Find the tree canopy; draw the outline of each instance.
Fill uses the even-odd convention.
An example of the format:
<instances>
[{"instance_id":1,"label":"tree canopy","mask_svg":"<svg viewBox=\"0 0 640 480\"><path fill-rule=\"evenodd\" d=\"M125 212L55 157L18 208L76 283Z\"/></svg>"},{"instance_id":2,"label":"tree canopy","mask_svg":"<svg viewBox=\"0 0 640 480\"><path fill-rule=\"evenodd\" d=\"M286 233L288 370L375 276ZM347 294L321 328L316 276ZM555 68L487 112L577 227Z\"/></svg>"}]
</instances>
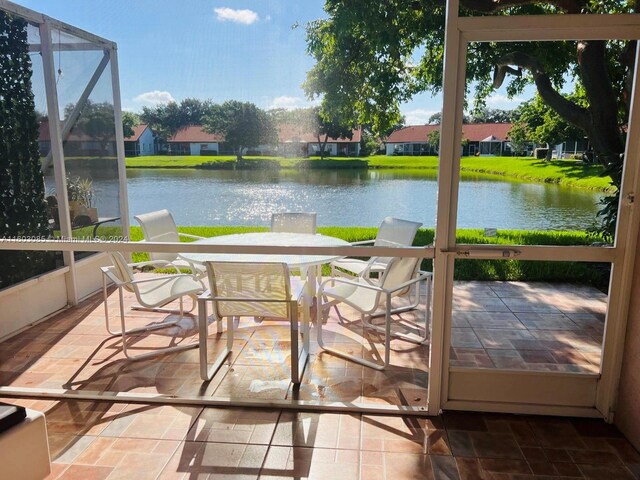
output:
<instances>
[{"instance_id":1,"label":"tree canopy","mask_svg":"<svg viewBox=\"0 0 640 480\"><path fill-rule=\"evenodd\" d=\"M536 96L534 99L523 103L519 108L520 122L526 125L529 139L538 143L547 144L547 160L551 160L552 147L569 139L575 140L584 137L584 132L580 129L564 120L559 114L544 103L540 96Z\"/></svg>"},{"instance_id":2,"label":"tree canopy","mask_svg":"<svg viewBox=\"0 0 640 480\"><path fill-rule=\"evenodd\" d=\"M210 111L203 119L202 123L205 131L214 134L224 135L224 142L236 152L238 160L242 159L244 149L261 145L277 143L277 131L272 117L252 103L235 101L227 101L219 105L212 105Z\"/></svg>"},{"instance_id":3,"label":"tree canopy","mask_svg":"<svg viewBox=\"0 0 640 480\"><path fill-rule=\"evenodd\" d=\"M211 100L201 100L193 98L188 98L183 100L179 103L173 102L152 107L143 107L143 111L139 116L142 122L148 124L159 137L166 140L182 128L192 125L202 125L205 117L213 112L214 104Z\"/></svg>"},{"instance_id":4,"label":"tree canopy","mask_svg":"<svg viewBox=\"0 0 640 480\"><path fill-rule=\"evenodd\" d=\"M317 62L308 73L304 88L311 98L322 97L323 104L351 116L359 124L371 124L378 132L387 129L400 116L399 105L420 92L437 93L442 88L445 20L445 2L432 0L325 0L326 18L307 23L307 49ZM624 148L623 130L628 114L635 48L635 42L611 41L558 41L554 42L478 42L469 44L466 67L468 100L477 108L482 107L488 94L504 84L509 96L520 94L528 84L534 84L542 100L565 120L586 133L600 162L611 167L614 184L619 185L620 179L616 172ZM460 15L465 16L477 14L512 15L573 13L631 13L640 10L639 0L614 0L603 2L592 0L509 0L497 2L492 0L461 0ZM566 81L571 81L584 92L585 104L578 104L562 92Z\"/></svg>"},{"instance_id":5,"label":"tree canopy","mask_svg":"<svg viewBox=\"0 0 640 480\"><path fill-rule=\"evenodd\" d=\"M123 111L122 113L123 133L125 138L133 136L134 132L133 128L137 125L141 123L139 116L133 112Z\"/></svg>"}]
</instances>

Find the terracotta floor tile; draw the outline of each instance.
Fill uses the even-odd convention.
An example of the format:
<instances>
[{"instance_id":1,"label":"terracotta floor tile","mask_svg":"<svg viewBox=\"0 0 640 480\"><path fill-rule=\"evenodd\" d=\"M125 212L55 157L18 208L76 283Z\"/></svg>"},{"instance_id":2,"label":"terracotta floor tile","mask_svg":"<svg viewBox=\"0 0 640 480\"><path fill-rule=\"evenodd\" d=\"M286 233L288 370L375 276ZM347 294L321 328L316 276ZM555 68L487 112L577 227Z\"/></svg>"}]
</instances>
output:
<instances>
[{"instance_id":1,"label":"terracotta floor tile","mask_svg":"<svg viewBox=\"0 0 640 480\"><path fill-rule=\"evenodd\" d=\"M578 467L584 476L587 478L595 480L609 480L613 479L620 480L630 480L634 479L634 475L623 465L607 465L585 464L578 464Z\"/></svg>"},{"instance_id":2,"label":"terracotta floor tile","mask_svg":"<svg viewBox=\"0 0 640 480\"><path fill-rule=\"evenodd\" d=\"M71 465L57 478L61 480L85 480L89 479L94 480L102 480L107 479L111 474L114 468L110 467L82 465Z\"/></svg>"},{"instance_id":3,"label":"terracotta floor tile","mask_svg":"<svg viewBox=\"0 0 640 480\"><path fill-rule=\"evenodd\" d=\"M531 469L526 461L522 460L499 458L480 458L479 461L483 469L489 472L507 473L514 474L528 474L532 473Z\"/></svg>"},{"instance_id":4,"label":"terracotta floor tile","mask_svg":"<svg viewBox=\"0 0 640 480\"><path fill-rule=\"evenodd\" d=\"M469 434L475 452L477 457L492 458L524 459L520 448L511 434L494 433L484 432L470 432Z\"/></svg>"}]
</instances>

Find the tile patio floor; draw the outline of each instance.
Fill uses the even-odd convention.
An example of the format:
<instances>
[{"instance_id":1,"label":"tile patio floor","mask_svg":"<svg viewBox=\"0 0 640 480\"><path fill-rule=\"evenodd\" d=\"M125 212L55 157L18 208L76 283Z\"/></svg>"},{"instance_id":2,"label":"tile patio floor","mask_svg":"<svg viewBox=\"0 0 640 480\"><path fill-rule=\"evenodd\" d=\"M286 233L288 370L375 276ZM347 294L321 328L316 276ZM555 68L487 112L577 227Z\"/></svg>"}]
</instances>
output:
<instances>
[{"instance_id":1,"label":"tile patio floor","mask_svg":"<svg viewBox=\"0 0 640 480\"><path fill-rule=\"evenodd\" d=\"M4 399L45 412L54 470L51 478L74 479L316 478L321 479L497 479L589 478L610 480L640 478L640 456L614 428L597 420L482 414L452 413L429 419L329 413L297 413L289 411L113 403L93 401ZM391 366L386 372L376 372L319 352L312 340L312 355L299 390L293 390L288 381L288 329L282 322L245 320L239 324L234 358L209 384L203 385L198 372L198 351L192 350L140 362L125 362L119 340L105 335L102 298L99 294L0 344L0 384L25 387L60 388L102 392L139 392L241 399L300 399L359 403L425 405L426 397L428 348L394 340ZM455 366L597 372L607 297L593 289L581 286L498 282L464 282L455 286L451 359ZM341 321L333 309L325 327L328 341L337 347L375 359L379 351L379 337L362 332L356 313L343 308ZM136 338L131 347L138 349L195 341L193 319L185 318L183 326ZM131 326L163 321L167 315L130 310ZM422 317L404 313L398 327L414 332ZM212 357L224 338L211 329L209 342ZM117 296L111 293L108 305L112 314L117 314Z\"/></svg>"},{"instance_id":2,"label":"tile patio floor","mask_svg":"<svg viewBox=\"0 0 640 480\"><path fill-rule=\"evenodd\" d=\"M97 295L0 344L0 384L6 386L73 389L96 392L127 392L242 399L291 399L346 402L359 404L426 405L429 347L395 339L392 343L391 367L381 373L320 351L315 343L315 329L311 335L311 357L299 389L293 389L289 381L289 329L282 321L243 319L238 326L233 357L207 385L199 377L197 349L130 363L123 358L120 339L105 335L103 296ZM606 296L593 288L581 286L507 282L464 282L456 285L454 292L451 365L488 368L598 372L606 302ZM379 335L363 331L356 311L340 307L341 319L333 308L324 329L326 342L337 348L375 360L382 354ZM136 353L171 344L197 343L194 317L186 316L180 327L167 328L134 338L129 347ZM424 327L423 310L401 314L394 328L411 332ZM128 310L128 327L163 321L173 317L158 313ZM209 339L210 355L212 359L226 342L224 334L216 335L212 325ZM117 294L112 292L107 305L115 327L119 328ZM127 307L134 302L130 295L126 300Z\"/></svg>"},{"instance_id":3,"label":"tile patio floor","mask_svg":"<svg viewBox=\"0 0 640 480\"><path fill-rule=\"evenodd\" d=\"M298 413L275 410L251 410L137 405L65 400L59 401L9 399L14 403L45 412L53 468L49 479L83 480L210 479L251 479L390 480L418 479L423 480L562 480L577 479L628 480L640 478L640 455L614 427L598 420L448 412L436 418L408 418L362 415Z\"/></svg>"}]
</instances>

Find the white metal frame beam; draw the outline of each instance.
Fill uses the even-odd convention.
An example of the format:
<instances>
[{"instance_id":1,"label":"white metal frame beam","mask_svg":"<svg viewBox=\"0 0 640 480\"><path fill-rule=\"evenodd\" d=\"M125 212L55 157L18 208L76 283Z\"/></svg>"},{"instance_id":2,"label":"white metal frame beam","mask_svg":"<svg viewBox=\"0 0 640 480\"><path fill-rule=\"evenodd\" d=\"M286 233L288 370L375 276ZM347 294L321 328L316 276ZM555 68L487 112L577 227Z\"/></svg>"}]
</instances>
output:
<instances>
[{"instance_id":1,"label":"white metal frame beam","mask_svg":"<svg viewBox=\"0 0 640 480\"><path fill-rule=\"evenodd\" d=\"M89 98L110 60L110 52L105 49L104 55L75 105L69 116L65 119L61 134L62 142L66 141L72 129L79 117ZM50 165L52 160L52 151L50 151L42 164L42 168L44 172Z\"/></svg>"},{"instance_id":2,"label":"white metal frame beam","mask_svg":"<svg viewBox=\"0 0 640 480\"><path fill-rule=\"evenodd\" d=\"M115 43L83 30L16 4L6 0L0 0L0 9L24 19L39 28L41 44L31 46L31 51L40 51L42 56L48 118L55 120L48 122L51 141L51 149L46 161L47 165L53 160L56 191L67 192L64 158L63 140L68 134L81 110L104 70L111 59L111 78L113 82L115 135L117 143L118 167L118 177L120 185L120 208L124 233L128 232L129 225L125 167L120 94ZM104 56L83 92L72 115L62 129L58 120L60 116L55 71L54 51L63 51L104 50ZM71 306L79 302L74 254L75 249L58 249L54 247L48 250L63 250L64 264L68 270L66 274L67 300ZM68 239L72 239L72 228L67 195L58 195L61 237ZM78 42L54 45L51 34L53 30L58 30L78 38Z\"/></svg>"}]
</instances>

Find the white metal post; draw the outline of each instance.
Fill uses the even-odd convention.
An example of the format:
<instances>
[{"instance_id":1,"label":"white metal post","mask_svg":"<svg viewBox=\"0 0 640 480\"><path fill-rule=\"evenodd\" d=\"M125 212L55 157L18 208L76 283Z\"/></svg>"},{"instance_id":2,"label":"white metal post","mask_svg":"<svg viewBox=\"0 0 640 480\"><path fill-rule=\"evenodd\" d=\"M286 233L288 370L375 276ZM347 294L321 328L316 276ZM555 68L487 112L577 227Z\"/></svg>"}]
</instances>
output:
<instances>
[{"instance_id":1,"label":"white metal post","mask_svg":"<svg viewBox=\"0 0 640 480\"><path fill-rule=\"evenodd\" d=\"M111 73L115 122L116 144L118 167L119 191L120 213L123 231L123 236L129 238L129 219L128 198L126 172L124 144L124 138L122 121L121 98L117 52L117 48L115 45L110 49L111 65Z\"/></svg>"},{"instance_id":2,"label":"white metal post","mask_svg":"<svg viewBox=\"0 0 640 480\"><path fill-rule=\"evenodd\" d=\"M435 241L432 330L431 337L428 411L433 415L438 414L446 398L448 372L450 335L448 326L451 322L454 257L445 253L452 250L455 246L456 223L460 151L465 83L466 45L463 41L458 26L458 18L459 4L458 0L448 0L446 15L444 71L443 80L443 106L441 124L439 155L437 217Z\"/></svg>"},{"instance_id":3,"label":"white metal post","mask_svg":"<svg viewBox=\"0 0 640 480\"><path fill-rule=\"evenodd\" d=\"M61 133L57 90L51 32L49 21L46 17L39 27L41 42L44 79L47 103L48 123L51 142L50 148L53 160L54 175L56 187L61 236L70 239L72 238L72 230L67 193L66 174ZM64 264L70 268L66 276L67 301L71 305L76 305L78 301L74 253L68 251L63 252Z\"/></svg>"},{"instance_id":4,"label":"white metal post","mask_svg":"<svg viewBox=\"0 0 640 480\"><path fill-rule=\"evenodd\" d=\"M616 233L616 249L622 253L613 264L609 292L609 305L604 338L602 347L603 351L601 370L601 377L598 387L596 406L609 422L613 421L619 381L621 372L625 341L626 327L629 313L630 293L636 256L637 241L640 224L640 212L637 205L640 188L640 48L636 48L636 54L633 87L625 153L625 158Z\"/></svg>"}]
</instances>

